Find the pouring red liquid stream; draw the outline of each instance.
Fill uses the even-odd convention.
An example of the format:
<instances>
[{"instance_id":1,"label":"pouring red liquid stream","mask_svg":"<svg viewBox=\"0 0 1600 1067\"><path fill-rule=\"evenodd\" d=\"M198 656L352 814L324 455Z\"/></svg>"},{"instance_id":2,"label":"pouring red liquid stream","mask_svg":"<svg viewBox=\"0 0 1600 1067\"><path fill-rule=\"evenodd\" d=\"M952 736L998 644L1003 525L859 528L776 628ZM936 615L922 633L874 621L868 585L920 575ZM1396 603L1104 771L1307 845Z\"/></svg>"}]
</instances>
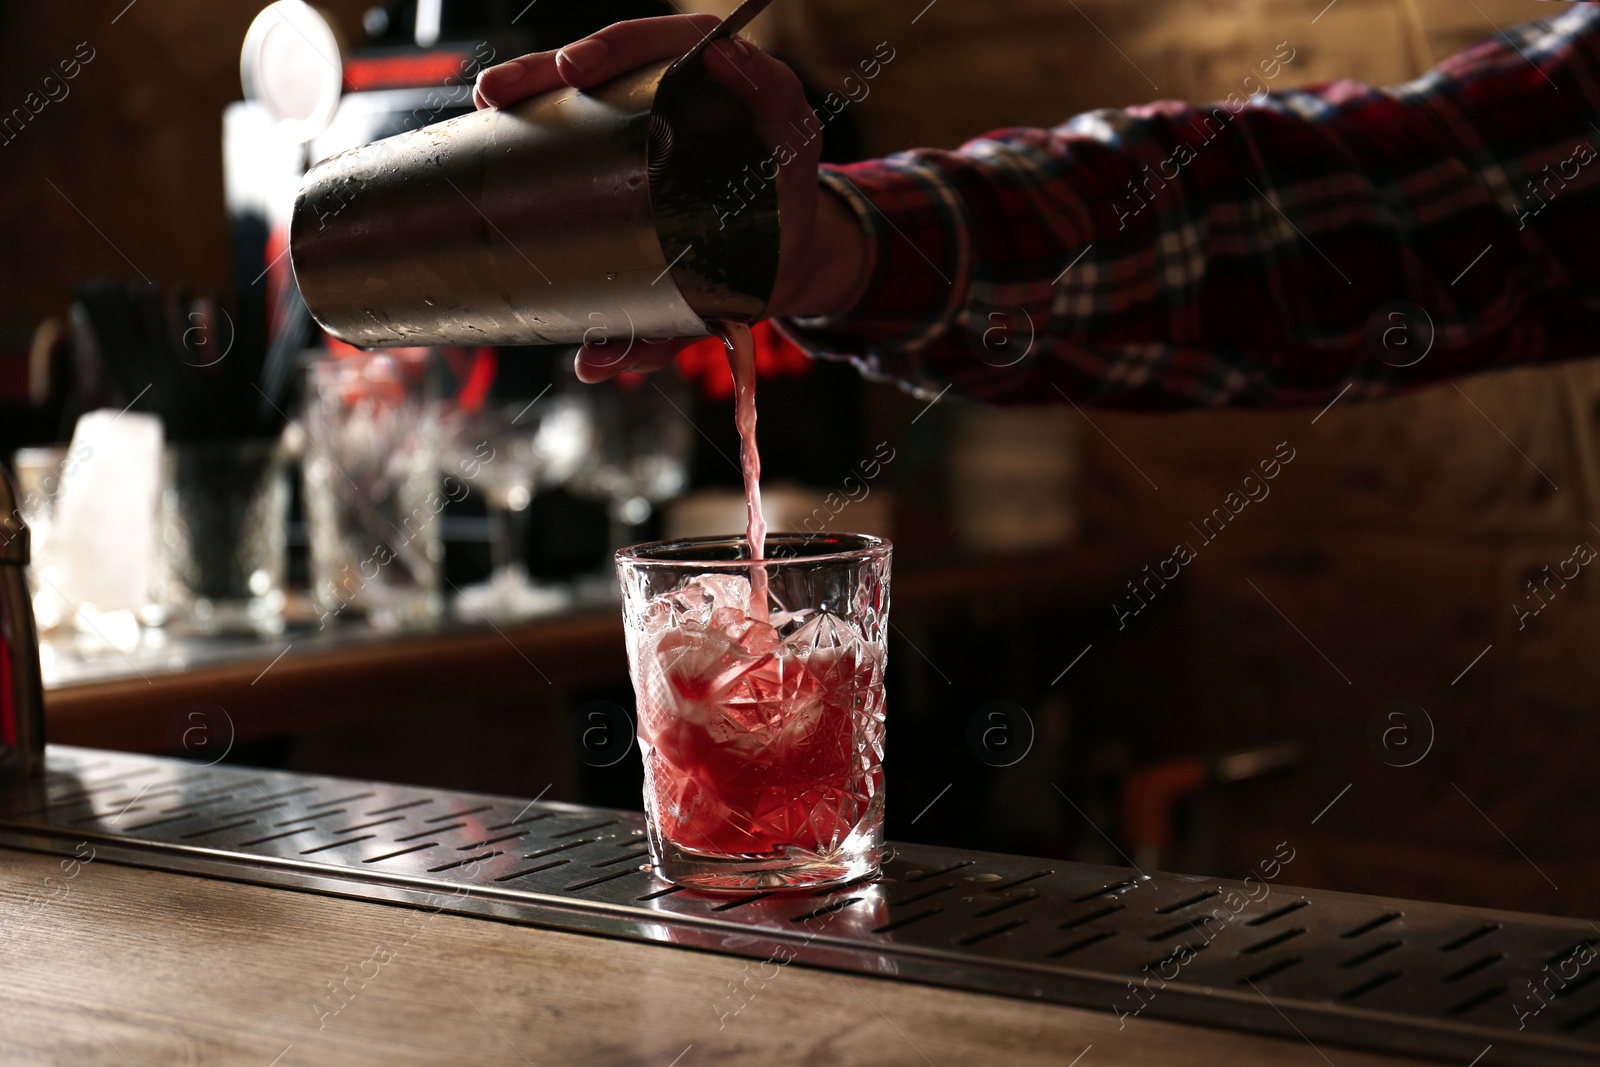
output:
<instances>
[{"instance_id":1,"label":"pouring red liquid stream","mask_svg":"<svg viewBox=\"0 0 1600 1067\"><path fill-rule=\"evenodd\" d=\"M767 528L762 508L760 489L761 464L756 436L755 388L756 384L755 351L749 327L743 323L725 320L712 323L728 347L728 356L735 383L735 418L740 440L740 458L747 503L747 541L750 547L750 559L758 564L764 559ZM750 615L764 622L768 619L768 581L764 566L752 565Z\"/></svg>"}]
</instances>

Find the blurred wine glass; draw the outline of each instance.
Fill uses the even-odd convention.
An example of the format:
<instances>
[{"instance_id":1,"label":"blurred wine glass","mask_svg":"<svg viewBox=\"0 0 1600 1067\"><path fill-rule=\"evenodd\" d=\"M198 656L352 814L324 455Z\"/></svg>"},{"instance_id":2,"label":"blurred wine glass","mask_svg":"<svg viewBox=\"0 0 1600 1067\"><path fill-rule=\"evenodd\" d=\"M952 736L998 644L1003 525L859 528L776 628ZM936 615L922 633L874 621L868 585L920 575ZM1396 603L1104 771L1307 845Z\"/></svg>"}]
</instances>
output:
<instances>
[{"instance_id":1,"label":"blurred wine glass","mask_svg":"<svg viewBox=\"0 0 1600 1067\"><path fill-rule=\"evenodd\" d=\"M527 545L529 509L535 492L563 484L574 475L592 451L592 433L585 402L573 394L553 394L531 401L492 404L473 412L454 410L446 416L445 470L482 493L489 520L491 573L486 582L460 590L457 606L461 614L511 618L552 610L565 604L569 596L559 588L534 582L522 557Z\"/></svg>"},{"instance_id":2,"label":"blurred wine glass","mask_svg":"<svg viewBox=\"0 0 1600 1067\"><path fill-rule=\"evenodd\" d=\"M610 525L610 548L615 549L637 542L642 525L648 522L659 506L681 494L686 489L693 429L688 414L693 399L691 385L671 369L648 376L627 375L584 388L583 393L594 426L593 455L576 471L568 488L575 493L607 502Z\"/></svg>"}]
</instances>

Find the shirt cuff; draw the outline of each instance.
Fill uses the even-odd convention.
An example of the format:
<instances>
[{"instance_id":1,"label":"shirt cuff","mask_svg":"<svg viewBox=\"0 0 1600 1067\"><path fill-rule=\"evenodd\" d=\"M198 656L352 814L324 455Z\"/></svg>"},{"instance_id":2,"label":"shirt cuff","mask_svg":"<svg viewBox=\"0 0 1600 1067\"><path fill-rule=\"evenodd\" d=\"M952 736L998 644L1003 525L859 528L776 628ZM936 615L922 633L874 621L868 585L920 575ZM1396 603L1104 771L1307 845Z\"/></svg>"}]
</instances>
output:
<instances>
[{"instance_id":1,"label":"shirt cuff","mask_svg":"<svg viewBox=\"0 0 1600 1067\"><path fill-rule=\"evenodd\" d=\"M786 335L816 357L850 360L870 376L900 380L916 387L940 388L934 377L927 373L918 354L956 322L964 306L970 278L970 233L965 206L949 178L931 162L905 155L882 160L820 169L822 185L850 207L866 236L867 259L857 301L850 310L832 315L780 320L778 324Z\"/></svg>"}]
</instances>

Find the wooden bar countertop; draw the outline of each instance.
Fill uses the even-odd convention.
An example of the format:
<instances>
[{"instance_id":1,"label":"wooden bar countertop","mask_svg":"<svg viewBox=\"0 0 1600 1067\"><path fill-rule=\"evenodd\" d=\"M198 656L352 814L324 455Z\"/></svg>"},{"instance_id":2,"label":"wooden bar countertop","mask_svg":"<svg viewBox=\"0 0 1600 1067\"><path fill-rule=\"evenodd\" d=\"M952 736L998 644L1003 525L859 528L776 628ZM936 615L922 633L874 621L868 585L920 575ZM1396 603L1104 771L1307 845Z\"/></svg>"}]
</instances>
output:
<instances>
[{"instance_id":1,"label":"wooden bar countertop","mask_svg":"<svg viewBox=\"0 0 1600 1067\"><path fill-rule=\"evenodd\" d=\"M91 862L64 878L59 858L0 848L0 1062L114 1067L468 1064L694 1067L707 1064L944 1067L975 1064L1035 1067L1202 1064L1391 1067L1420 1061L1138 1018L1119 1023L1116 1015L786 965L782 967L684 949L557 932L459 916Z\"/></svg>"}]
</instances>

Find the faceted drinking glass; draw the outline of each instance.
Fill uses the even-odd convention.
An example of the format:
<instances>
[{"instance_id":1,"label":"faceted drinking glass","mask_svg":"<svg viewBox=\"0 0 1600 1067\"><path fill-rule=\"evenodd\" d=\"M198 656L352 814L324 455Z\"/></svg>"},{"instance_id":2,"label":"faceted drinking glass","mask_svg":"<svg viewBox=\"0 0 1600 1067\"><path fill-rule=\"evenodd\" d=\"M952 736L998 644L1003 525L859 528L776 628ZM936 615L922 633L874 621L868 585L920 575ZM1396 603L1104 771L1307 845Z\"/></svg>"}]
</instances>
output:
<instances>
[{"instance_id":1,"label":"faceted drinking glass","mask_svg":"<svg viewBox=\"0 0 1600 1067\"><path fill-rule=\"evenodd\" d=\"M683 412L693 407L693 394L688 382L670 368L639 382L625 377L583 387L595 430L594 461L577 470L570 488L578 494L605 500L609 507L611 548L618 549L637 539L640 528L662 504L681 494L687 485L694 430Z\"/></svg>"},{"instance_id":2,"label":"faceted drinking glass","mask_svg":"<svg viewBox=\"0 0 1600 1067\"><path fill-rule=\"evenodd\" d=\"M891 546L886 540L864 535L774 534L767 538L767 559L752 564L744 537L701 538L636 546L617 553L627 647L637 704L651 860L657 874L676 884L715 891L832 886L876 873L882 859L884 691ZM765 585L765 602L751 597Z\"/></svg>"},{"instance_id":3,"label":"faceted drinking glass","mask_svg":"<svg viewBox=\"0 0 1600 1067\"><path fill-rule=\"evenodd\" d=\"M322 628L342 615L365 618L370 624L387 629L429 621L441 612L442 513L450 499L441 490L438 421L425 362L376 351L310 363L302 418L307 446L303 472L312 590Z\"/></svg>"}]
</instances>

